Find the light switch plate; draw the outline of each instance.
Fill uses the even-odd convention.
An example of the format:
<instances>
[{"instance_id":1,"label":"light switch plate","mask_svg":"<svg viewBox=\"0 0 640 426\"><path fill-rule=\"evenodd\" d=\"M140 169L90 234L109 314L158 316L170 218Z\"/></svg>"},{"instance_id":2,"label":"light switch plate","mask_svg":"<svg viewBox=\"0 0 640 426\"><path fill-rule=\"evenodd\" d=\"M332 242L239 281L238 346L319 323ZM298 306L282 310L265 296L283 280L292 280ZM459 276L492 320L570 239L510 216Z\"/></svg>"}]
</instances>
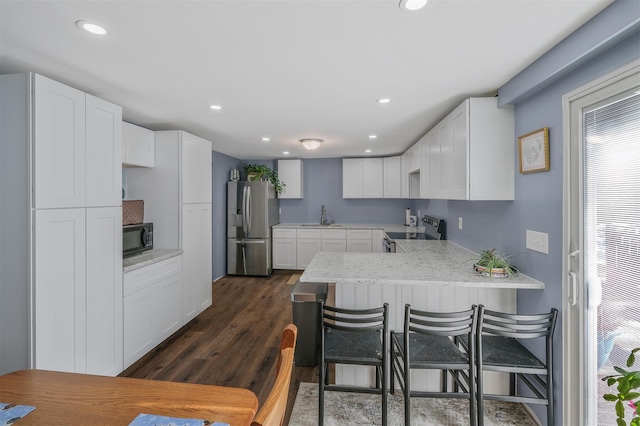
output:
<instances>
[{"instance_id":1,"label":"light switch plate","mask_svg":"<svg viewBox=\"0 0 640 426\"><path fill-rule=\"evenodd\" d=\"M459 217L458 220L458 229L461 230L463 229L462 221L462 217Z\"/></svg>"},{"instance_id":2,"label":"light switch plate","mask_svg":"<svg viewBox=\"0 0 640 426\"><path fill-rule=\"evenodd\" d=\"M526 248L532 250L546 254L548 254L548 234L529 230L526 230Z\"/></svg>"}]
</instances>

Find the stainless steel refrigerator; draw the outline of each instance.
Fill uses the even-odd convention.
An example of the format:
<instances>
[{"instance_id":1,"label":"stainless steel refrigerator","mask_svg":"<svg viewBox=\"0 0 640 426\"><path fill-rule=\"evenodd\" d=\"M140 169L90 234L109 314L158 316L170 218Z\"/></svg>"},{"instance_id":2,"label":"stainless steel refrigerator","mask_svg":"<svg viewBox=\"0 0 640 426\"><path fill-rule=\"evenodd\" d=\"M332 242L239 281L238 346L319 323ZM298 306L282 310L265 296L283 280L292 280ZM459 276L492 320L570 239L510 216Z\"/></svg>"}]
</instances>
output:
<instances>
[{"instance_id":1,"label":"stainless steel refrigerator","mask_svg":"<svg viewBox=\"0 0 640 426\"><path fill-rule=\"evenodd\" d=\"M237 181L228 183L227 248L227 273L233 275L269 276L272 272L271 227L279 223L279 207L274 185L265 181Z\"/></svg>"}]
</instances>

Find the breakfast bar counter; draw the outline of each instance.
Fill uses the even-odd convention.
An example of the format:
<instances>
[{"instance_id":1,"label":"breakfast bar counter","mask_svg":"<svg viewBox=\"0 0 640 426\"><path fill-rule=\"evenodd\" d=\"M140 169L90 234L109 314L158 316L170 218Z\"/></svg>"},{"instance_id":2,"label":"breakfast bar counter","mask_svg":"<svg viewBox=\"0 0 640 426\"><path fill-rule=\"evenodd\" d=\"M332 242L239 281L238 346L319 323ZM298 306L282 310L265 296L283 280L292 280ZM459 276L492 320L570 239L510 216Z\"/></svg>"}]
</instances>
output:
<instances>
[{"instance_id":1,"label":"breakfast bar counter","mask_svg":"<svg viewBox=\"0 0 640 426\"><path fill-rule=\"evenodd\" d=\"M504 278L491 278L480 275L473 271L472 265L479 255L450 241L407 241L396 241L398 253L348 253L320 252L315 255L300 278L301 282L312 282L329 283L335 285L335 300L328 301L339 307L357 309L378 307L385 303L389 303L389 330L403 330L404 305L408 303L416 309L439 312L465 311L475 304L483 304L487 309L511 313L517 313L517 291L542 291L545 284L522 274ZM372 385L375 380L373 370L366 367L336 365L336 383L363 385ZM413 383L419 390L436 390L440 382L436 371L417 371ZM496 376L491 372L485 372L485 384L488 392L504 393L509 391L509 381Z\"/></svg>"},{"instance_id":2,"label":"breakfast bar counter","mask_svg":"<svg viewBox=\"0 0 640 426\"><path fill-rule=\"evenodd\" d=\"M396 245L406 253L346 253L324 252L317 253L300 278L302 282L358 283L396 285L447 286L520 289L544 289L544 283L522 274L504 278L492 278L481 276L472 270L473 260L479 258L478 254L446 240L437 241L397 240Z\"/></svg>"}]
</instances>

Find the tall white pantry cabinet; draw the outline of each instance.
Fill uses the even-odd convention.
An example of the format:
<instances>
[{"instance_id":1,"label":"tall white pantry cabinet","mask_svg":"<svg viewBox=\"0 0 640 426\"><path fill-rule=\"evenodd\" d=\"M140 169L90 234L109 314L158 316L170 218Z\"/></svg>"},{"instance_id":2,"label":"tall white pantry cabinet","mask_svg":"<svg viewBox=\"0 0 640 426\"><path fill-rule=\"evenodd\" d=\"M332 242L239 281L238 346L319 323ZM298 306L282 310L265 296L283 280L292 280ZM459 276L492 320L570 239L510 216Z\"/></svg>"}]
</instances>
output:
<instances>
[{"instance_id":1,"label":"tall white pantry cabinet","mask_svg":"<svg viewBox=\"0 0 640 426\"><path fill-rule=\"evenodd\" d=\"M145 203L145 221L154 223L154 248L174 249L178 248L183 250L183 272L182 315L184 324L194 318L212 303L212 220L211 163L212 155L210 142L183 131L155 131L155 167L150 169L127 169L127 199L143 199Z\"/></svg>"},{"instance_id":2,"label":"tall white pantry cabinet","mask_svg":"<svg viewBox=\"0 0 640 426\"><path fill-rule=\"evenodd\" d=\"M120 107L37 74L0 75L0 113L1 119L0 172L1 233L0 252L0 374L24 368L34 368L115 376L123 369L122 290L121 130L122 112Z\"/></svg>"}]
</instances>

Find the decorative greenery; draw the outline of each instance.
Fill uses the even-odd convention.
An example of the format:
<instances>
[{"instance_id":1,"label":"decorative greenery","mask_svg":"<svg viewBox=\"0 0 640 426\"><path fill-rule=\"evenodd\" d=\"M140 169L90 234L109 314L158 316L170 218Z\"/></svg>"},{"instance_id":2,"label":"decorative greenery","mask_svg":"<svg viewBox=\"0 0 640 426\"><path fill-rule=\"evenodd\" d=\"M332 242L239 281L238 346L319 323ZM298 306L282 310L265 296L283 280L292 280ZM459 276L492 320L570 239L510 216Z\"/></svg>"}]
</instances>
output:
<instances>
[{"instance_id":1,"label":"decorative greenery","mask_svg":"<svg viewBox=\"0 0 640 426\"><path fill-rule=\"evenodd\" d=\"M625 401L632 409L632 418L629 423L630 426L640 426L640 391L640 371L628 371L622 368L614 366L614 369L620 374L604 377L602 380L607 382L608 387L617 384L617 394L608 393L602 396L606 401L615 402L615 408L617 417L616 421L618 426L626 426L627 424L624 419L625 413ZM640 351L640 348L634 348L631 352L625 365L629 368L633 366L635 362L635 354Z\"/></svg>"},{"instance_id":2,"label":"decorative greenery","mask_svg":"<svg viewBox=\"0 0 640 426\"><path fill-rule=\"evenodd\" d=\"M243 169L246 175L248 180L254 181L267 180L271 182L274 185L276 193L280 194L286 185L282 182L279 179L277 171L270 168L264 165L254 164L244 164Z\"/></svg>"},{"instance_id":3,"label":"decorative greenery","mask_svg":"<svg viewBox=\"0 0 640 426\"><path fill-rule=\"evenodd\" d=\"M509 258L511 256L503 256L497 253L496 252L495 248L488 250L482 250L480 253L480 258L475 261L474 265L474 269L479 272L486 272L492 278L494 274L498 275L505 274L511 276L517 273L517 269L510 263Z\"/></svg>"}]
</instances>

